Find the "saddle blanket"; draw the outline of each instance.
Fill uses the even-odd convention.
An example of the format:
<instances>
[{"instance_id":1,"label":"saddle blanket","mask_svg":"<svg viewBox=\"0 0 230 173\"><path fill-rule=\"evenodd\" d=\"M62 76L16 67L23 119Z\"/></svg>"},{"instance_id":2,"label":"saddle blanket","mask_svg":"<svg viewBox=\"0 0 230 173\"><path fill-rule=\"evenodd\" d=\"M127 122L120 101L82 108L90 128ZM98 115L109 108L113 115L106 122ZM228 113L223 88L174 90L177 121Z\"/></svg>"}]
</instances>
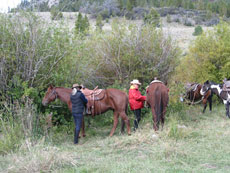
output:
<instances>
[{"instance_id":1,"label":"saddle blanket","mask_svg":"<svg viewBox=\"0 0 230 173\"><path fill-rule=\"evenodd\" d=\"M162 81L158 80L154 80L149 84L156 83L160 83L164 84Z\"/></svg>"}]
</instances>

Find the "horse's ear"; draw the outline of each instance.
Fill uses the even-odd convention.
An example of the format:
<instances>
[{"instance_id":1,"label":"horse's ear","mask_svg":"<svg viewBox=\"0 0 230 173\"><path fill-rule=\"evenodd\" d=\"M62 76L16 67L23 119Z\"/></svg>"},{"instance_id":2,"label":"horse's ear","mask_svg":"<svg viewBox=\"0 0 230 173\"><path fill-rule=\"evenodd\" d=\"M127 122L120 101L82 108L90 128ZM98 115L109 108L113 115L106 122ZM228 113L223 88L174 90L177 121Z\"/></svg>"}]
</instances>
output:
<instances>
[{"instance_id":1,"label":"horse's ear","mask_svg":"<svg viewBox=\"0 0 230 173\"><path fill-rule=\"evenodd\" d=\"M168 84L167 80L165 83L166 87Z\"/></svg>"},{"instance_id":2,"label":"horse's ear","mask_svg":"<svg viewBox=\"0 0 230 173\"><path fill-rule=\"evenodd\" d=\"M53 89L53 85L51 83L49 86L50 89Z\"/></svg>"},{"instance_id":3,"label":"horse's ear","mask_svg":"<svg viewBox=\"0 0 230 173\"><path fill-rule=\"evenodd\" d=\"M209 84L210 83L208 79L205 83L205 84Z\"/></svg>"}]
</instances>

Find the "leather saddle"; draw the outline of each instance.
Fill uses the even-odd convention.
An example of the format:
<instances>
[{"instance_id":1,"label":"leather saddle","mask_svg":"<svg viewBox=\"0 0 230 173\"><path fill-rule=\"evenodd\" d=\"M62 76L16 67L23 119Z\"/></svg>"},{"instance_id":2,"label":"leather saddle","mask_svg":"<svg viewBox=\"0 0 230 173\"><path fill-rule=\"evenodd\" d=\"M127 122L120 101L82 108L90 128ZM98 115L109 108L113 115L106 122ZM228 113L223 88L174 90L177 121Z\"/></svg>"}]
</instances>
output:
<instances>
[{"instance_id":1,"label":"leather saddle","mask_svg":"<svg viewBox=\"0 0 230 173\"><path fill-rule=\"evenodd\" d=\"M98 85L97 87L92 90L91 90L87 88L82 88L81 90L83 94L84 94L88 101L86 109L86 114L91 115L95 115L95 101L99 101L103 99L105 96L105 90L103 89L98 89Z\"/></svg>"},{"instance_id":2,"label":"leather saddle","mask_svg":"<svg viewBox=\"0 0 230 173\"><path fill-rule=\"evenodd\" d=\"M223 91L230 91L230 80L225 80L227 81L224 81L223 87Z\"/></svg>"},{"instance_id":3,"label":"leather saddle","mask_svg":"<svg viewBox=\"0 0 230 173\"><path fill-rule=\"evenodd\" d=\"M199 84L197 83L187 83L185 86L185 88L187 92L192 91L196 91L197 88Z\"/></svg>"}]
</instances>

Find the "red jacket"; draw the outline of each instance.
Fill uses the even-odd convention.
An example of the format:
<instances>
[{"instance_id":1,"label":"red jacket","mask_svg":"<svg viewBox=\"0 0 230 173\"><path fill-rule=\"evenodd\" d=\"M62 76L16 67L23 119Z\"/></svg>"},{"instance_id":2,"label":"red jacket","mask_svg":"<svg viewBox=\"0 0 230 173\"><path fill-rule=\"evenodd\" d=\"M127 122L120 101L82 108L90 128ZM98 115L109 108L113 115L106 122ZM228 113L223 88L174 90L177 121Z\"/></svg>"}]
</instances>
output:
<instances>
[{"instance_id":1,"label":"red jacket","mask_svg":"<svg viewBox=\"0 0 230 173\"><path fill-rule=\"evenodd\" d=\"M140 92L137 88L132 88L132 86L129 90L129 101L131 110L134 110L139 109L144 107L143 103L146 99L146 96L142 96Z\"/></svg>"}]
</instances>

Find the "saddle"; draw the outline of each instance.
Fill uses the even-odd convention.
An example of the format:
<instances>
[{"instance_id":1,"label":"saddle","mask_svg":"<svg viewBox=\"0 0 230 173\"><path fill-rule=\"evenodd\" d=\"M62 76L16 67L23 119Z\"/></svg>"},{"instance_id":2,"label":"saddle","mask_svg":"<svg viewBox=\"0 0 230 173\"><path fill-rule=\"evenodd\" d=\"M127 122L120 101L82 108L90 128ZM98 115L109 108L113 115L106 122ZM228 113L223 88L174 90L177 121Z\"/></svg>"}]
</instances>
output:
<instances>
[{"instance_id":1,"label":"saddle","mask_svg":"<svg viewBox=\"0 0 230 173\"><path fill-rule=\"evenodd\" d=\"M197 88L199 84L197 83L186 83L185 88L187 92L190 91L196 91Z\"/></svg>"},{"instance_id":2,"label":"saddle","mask_svg":"<svg viewBox=\"0 0 230 173\"><path fill-rule=\"evenodd\" d=\"M227 81L224 81L223 87L223 91L230 91L230 80L225 80Z\"/></svg>"},{"instance_id":3,"label":"saddle","mask_svg":"<svg viewBox=\"0 0 230 173\"><path fill-rule=\"evenodd\" d=\"M92 90L91 90L87 88L82 88L81 90L83 94L84 94L88 101L86 108L86 114L91 115L95 115L95 101L99 101L103 99L105 95L105 90L103 89L98 89L98 86L96 87Z\"/></svg>"}]
</instances>

